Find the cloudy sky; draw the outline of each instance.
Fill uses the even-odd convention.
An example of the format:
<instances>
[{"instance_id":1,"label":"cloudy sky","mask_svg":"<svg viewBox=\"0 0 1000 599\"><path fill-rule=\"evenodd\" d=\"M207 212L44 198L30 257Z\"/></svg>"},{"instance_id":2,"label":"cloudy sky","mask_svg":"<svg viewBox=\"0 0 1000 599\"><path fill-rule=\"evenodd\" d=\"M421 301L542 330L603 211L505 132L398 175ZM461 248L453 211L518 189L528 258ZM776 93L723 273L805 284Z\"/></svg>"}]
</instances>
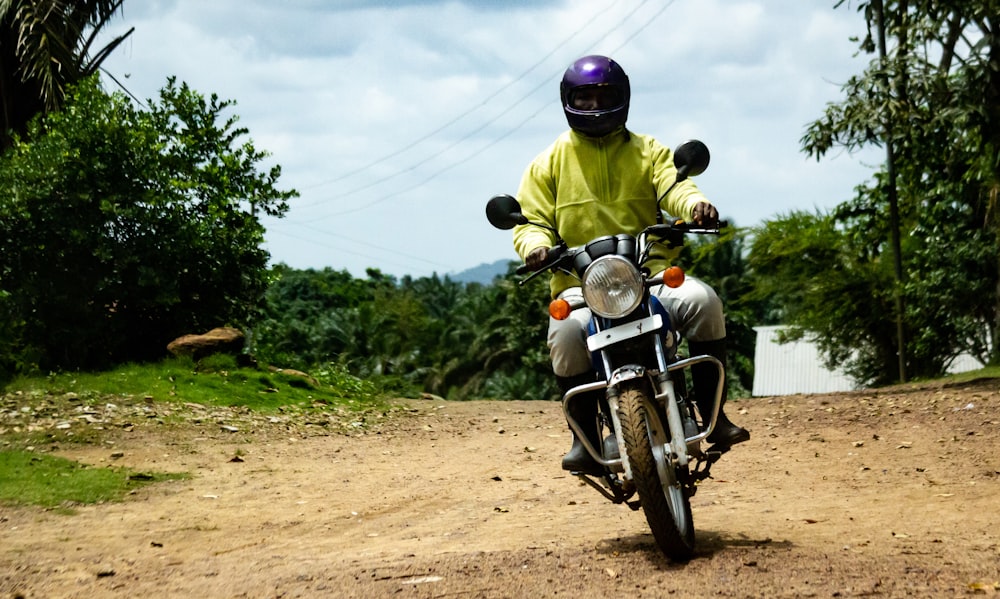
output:
<instances>
[{"instance_id":1,"label":"cloudy sky","mask_svg":"<svg viewBox=\"0 0 1000 599\"><path fill-rule=\"evenodd\" d=\"M298 268L343 268L361 277L369 266L397 276L453 273L502 258L515 259L509 233L492 229L484 218L484 202L497 193L514 193L526 164L567 127L558 100L558 83L565 68L579 56L596 52L613 56L629 73L633 90L629 128L655 136L671 148L689 137L704 140L712 150L712 165L697 181L725 217L740 226L751 226L796 209L825 210L851 197L853 188L868 178L879 155L876 149L859 157L840 153L817 162L801 152L799 141L809 123L821 116L826 103L840 99L840 85L865 66L850 38L863 33L863 19L848 5L835 10L833 0L286 0L142 0L125 3L123 15L110 24L108 36L136 27L133 35L103 66L139 98L154 98L172 74L204 94L237 101L234 110L258 148L265 149L283 170L281 187L300 191L285 219L267 221L267 245L273 260Z\"/></svg>"}]
</instances>

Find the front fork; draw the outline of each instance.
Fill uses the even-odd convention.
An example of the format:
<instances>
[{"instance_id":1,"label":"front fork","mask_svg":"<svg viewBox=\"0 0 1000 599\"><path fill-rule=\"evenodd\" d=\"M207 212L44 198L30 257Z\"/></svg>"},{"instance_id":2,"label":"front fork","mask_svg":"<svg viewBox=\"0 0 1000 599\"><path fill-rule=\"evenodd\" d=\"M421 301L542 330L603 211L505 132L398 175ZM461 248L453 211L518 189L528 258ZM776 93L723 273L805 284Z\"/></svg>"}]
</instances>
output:
<instances>
[{"instance_id":1,"label":"front fork","mask_svg":"<svg viewBox=\"0 0 1000 599\"><path fill-rule=\"evenodd\" d=\"M695 478L708 478L708 467L722 455L706 455L701 448L701 443L714 429L720 408L725 377L724 368L719 360L709 355L696 356L667 365L661 338L654 336L659 373L655 375L640 365L627 365L611 370L607 351L601 351L605 364L605 372L613 372L609 380L585 384L568 390L563 398L563 410L570 428L594 460L612 472L624 472L626 480L632 479L622 438L617 401L620 386L628 381L645 380L657 391L646 411L647 417L655 418L654 429L670 431L668 437L654 449L659 467L672 467L686 469L693 459L706 459L705 468ZM705 362L713 364L719 371L711 415L702 414L702 431L695 426L690 413L682 414L671 373ZM583 393L605 389L611 423L619 448L620 457L607 459L599 448L594 447L578 423L571 415L570 404ZM661 414L666 416L666 428L661 420Z\"/></svg>"}]
</instances>

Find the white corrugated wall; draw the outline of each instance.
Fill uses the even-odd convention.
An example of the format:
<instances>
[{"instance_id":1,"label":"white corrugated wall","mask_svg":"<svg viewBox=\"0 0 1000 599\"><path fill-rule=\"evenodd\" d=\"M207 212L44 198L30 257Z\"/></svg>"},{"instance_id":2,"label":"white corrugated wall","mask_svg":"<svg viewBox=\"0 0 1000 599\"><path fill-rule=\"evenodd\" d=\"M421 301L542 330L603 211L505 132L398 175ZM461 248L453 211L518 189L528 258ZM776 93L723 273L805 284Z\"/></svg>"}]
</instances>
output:
<instances>
[{"instance_id":1,"label":"white corrugated wall","mask_svg":"<svg viewBox=\"0 0 1000 599\"><path fill-rule=\"evenodd\" d=\"M781 344L777 342L778 332L785 327L779 325L754 327L757 333L754 364L753 396L768 396L835 392L853 390L858 388L854 381L841 372L828 370L823 366L821 356L813 343L803 340ZM982 363L967 354L958 357L948 370L951 374L979 369L983 367Z\"/></svg>"},{"instance_id":2,"label":"white corrugated wall","mask_svg":"<svg viewBox=\"0 0 1000 599\"><path fill-rule=\"evenodd\" d=\"M781 326L763 326L754 328L757 333L755 349L754 378L752 392L752 396L768 396L832 392L853 390L857 387L853 381L843 373L829 370L824 367L819 352L811 342L805 340L779 344L776 339Z\"/></svg>"}]
</instances>

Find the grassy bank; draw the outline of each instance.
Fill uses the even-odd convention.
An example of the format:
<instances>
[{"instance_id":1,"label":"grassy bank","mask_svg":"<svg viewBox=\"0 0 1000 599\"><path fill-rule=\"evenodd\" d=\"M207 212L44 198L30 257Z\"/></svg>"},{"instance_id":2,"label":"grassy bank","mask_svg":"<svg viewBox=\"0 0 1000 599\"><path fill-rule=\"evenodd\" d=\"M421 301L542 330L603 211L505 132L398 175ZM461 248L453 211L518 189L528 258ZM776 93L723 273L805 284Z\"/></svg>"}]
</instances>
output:
<instances>
[{"instance_id":1,"label":"grassy bank","mask_svg":"<svg viewBox=\"0 0 1000 599\"><path fill-rule=\"evenodd\" d=\"M123 468L92 467L58 457L59 450L72 445L108 443L110 438L141 427L165 427L188 424L248 433L265 424L280 426L284 422L304 422L320 430L364 427L367 419L388 409L386 390L335 367L323 368L307 373L238 365L231 356L215 356L196 363L188 359L172 359L157 364L127 365L108 372L59 373L14 379L0 392L0 502L66 510L73 505L120 500L137 486L189 476L185 473L134 472Z\"/></svg>"}]
</instances>

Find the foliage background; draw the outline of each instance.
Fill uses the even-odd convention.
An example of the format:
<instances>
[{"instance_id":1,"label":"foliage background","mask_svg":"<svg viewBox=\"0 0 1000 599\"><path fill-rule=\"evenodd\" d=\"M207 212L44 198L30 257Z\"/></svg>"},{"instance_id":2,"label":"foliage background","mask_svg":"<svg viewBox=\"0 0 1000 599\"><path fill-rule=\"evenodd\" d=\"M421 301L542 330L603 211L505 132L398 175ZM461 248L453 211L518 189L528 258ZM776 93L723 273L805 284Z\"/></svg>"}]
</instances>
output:
<instances>
[{"instance_id":1,"label":"foliage background","mask_svg":"<svg viewBox=\"0 0 1000 599\"><path fill-rule=\"evenodd\" d=\"M251 334L251 350L265 362L373 379L408 393L428 392L456 399L482 396L545 399L555 394L544 344L547 294L542 280L520 287L509 272L488 285L458 283L446 277L394 279L372 268L363 280L335 270L299 271L280 265L269 269L260 215L282 216L296 193L278 189L279 167L270 166L229 111L234 103L203 96L173 79L149 105L101 90L93 76L102 61L131 31L92 53L95 36L120 9L124 0L0 0L0 70L3 123L0 141L0 379L27 372L105 368L126 362L159 359L173 337L222 325L239 326ZM832 150L878 145L887 150L884 168L829 214L793 212L749 230L734 229L718 242L695 241L682 255L682 264L718 290L726 305L731 353L730 390L738 396L751 386L755 324L790 324L790 335L815 338L829 365L846 369L862 385L938 376L963 352L990 364L1000 363L1000 27L997 0L943 3L929 0L838 2L833 7L858 11L858 52L872 56L868 68L843 85L844 100L829 105L801 138L804 152L819 159Z\"/></svg>"},{"instance_id":2,"label":"foliage background","mask_svg":"<svg viewBox=\"0 0 1000 599\"><path fill-rule=\"evenodd\" d=\"M462 283L437 276L396 280L372 269L365 280L354 278L344 270L297 270L281 265L275 268L276 279L266 294L265 316L254 329L254 352L260 360L307 370L327 361L346 367L354 376L397 380L397 388L411 393L426 392L452 399L490 398L505 399L551 399L558 396L545 342L548 325L549 288L543 276L521 286L512 261L505 276L498 276L490 285ZM713 285L726 302L730 352L730 394L743 397L752 385L754 334L752 327L763 317L766 303L747 297L751 284L743 249L745 235L734 228L722 239L700 239L685 247L680 262L692 273Z\"/></svg>"},{"instance_id":3,"label":"foliage background","mask_svg":"<svg viewBox=\"0 0 1000 599\"><path fill-rule=\"evenodd\" d=\"M4 315L2 363L9 369L92 369L162 356L165 344L180 335L223 325L248 326L270 281L259 214L282 215L294 193L276 188L280 168L258 169L265 156L248 141L239 141L247 132L236 125L236 117L221 117L230 104L202 96L170 79L158 100L142 111L121 94L106 94L92 78L75 88L63 109L37 117L0 158L0 311Z\"/></svg>"}]
</instances>

